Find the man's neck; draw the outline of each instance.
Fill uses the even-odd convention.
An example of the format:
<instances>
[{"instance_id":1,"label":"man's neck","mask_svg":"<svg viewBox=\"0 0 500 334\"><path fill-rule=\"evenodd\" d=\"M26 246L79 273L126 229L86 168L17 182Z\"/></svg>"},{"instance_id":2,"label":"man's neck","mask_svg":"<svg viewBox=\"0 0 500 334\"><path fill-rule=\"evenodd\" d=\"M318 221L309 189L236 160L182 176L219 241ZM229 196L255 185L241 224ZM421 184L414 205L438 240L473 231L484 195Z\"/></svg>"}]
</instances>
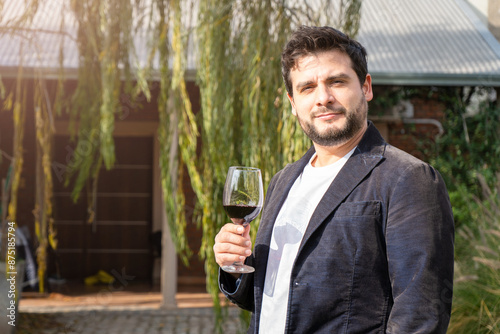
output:
<instances>
[{"instance_id":1,"label":"man's neck","mask_svg":"<svg viewBox=\"0 0 500 334\"><path fill-rule=\"evenodd\" d=\"M367 125L366 125L356 133L356 135L347 141L339 145L335 146L323 146L313 143L315 147L316 153L316 158L312 162L312 167L323 167L334 163L343 157L358 145L367 129Z\"/></svg>"}]
</instances>

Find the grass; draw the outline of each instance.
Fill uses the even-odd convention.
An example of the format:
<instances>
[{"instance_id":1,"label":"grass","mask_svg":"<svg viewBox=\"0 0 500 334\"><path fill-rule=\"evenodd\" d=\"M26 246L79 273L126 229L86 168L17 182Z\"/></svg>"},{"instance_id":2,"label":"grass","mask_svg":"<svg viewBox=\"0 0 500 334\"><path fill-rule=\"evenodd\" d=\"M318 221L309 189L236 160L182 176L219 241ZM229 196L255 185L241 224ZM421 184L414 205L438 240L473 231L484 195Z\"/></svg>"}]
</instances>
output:
<instances>
[{"instance_id":1,"label":"grass","mask_svg":"<svg viewBox=\"0 0 500 334\"><path fill-rule=\"evenodd\" d=\"M472 223L458 228L456 235L456 250L454 295L451 322L447 333L454 334L466 334L477 333L500 334L500 197L500 182L493 190L487 187L484 179L480 177L480 182L482 186L485 200L481 201L476 199L475 212L471 215L475 218Z\"/></svg>"}]
</instances>

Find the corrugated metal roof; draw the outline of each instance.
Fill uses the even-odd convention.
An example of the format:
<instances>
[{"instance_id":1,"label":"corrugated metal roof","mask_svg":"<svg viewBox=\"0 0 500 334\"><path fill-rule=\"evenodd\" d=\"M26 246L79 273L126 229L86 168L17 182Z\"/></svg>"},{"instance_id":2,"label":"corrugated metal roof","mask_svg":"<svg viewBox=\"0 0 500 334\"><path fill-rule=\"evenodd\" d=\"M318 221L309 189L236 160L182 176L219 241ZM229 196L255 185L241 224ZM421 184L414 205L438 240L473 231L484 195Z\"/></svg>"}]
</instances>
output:
<instances>
[{"instance_id":1,"label":"corrugated metal roof","mask_svg":"<svg viewBox=\"0 0 500 334\"><path fill-rule=\"evenodd\" d=\"M479 20L463 0L364 0L362 6L361 27L358 39L367 49L369 56L369 69L375 84L470 85L483 85L500 86L500 44ZM56 74L59 66L59 48L61 41L59 30L61 7L68 1L60 0L48 0L34 19L31 29L22 31L13 36L0 35L0 73L4 76L13 75L21 59L25 67L38 68L49 74ZM78 51L75 39L76 31L73 18L69 15L65 19L64 54L64 65L67 77L76 77L78 64ZM2 23L21 14L25 3L21 1L7 1L4 5L2 16ZM142 58L147 56L146 47L138 47L139 62L144 63ZM188 61L188 69L191 73L195 68L195 57L191 56ZM144 36L137 41L144 45L145 40Z\"/></svg>"},{"instance_id":2,"label":"corrugated metal roof","mask_svg":"<svg viewBox=\"0 0 500 334\"><path fill-rule=\"evenodd\" d=\"M462 0L420 0L416 1L406 0L364 0L362 7L362 20L358 39L365 47L369 54L369 68L375 83L410 83L414 84L425 83L432 79L433 83L448 84L491 84L498 85L500 81L500 45Z\"/></svg>"},{"instance_id":3,"label":"corrugated metal roof","mask_svg":"<svg viewBox=\"0 0 500 334\"><path fill-rule=\"evenodd\" d=\"M51 0L45 2L33 20L29 28L17 30L15 34L4 34L0 35L0 42L3 47L0 50L0 68L2 68L2 75L6 72L7 76L11 72L17 70L18 65L21 63L28 68L42 68L46 71L57 71L59 67L59 53L61 43L65 44L63 48L65 54L63 66L68 69L77 69L78 65L78 49L76 45L76 29L74 26L74 19L70 16L65 18L64 36L60 34L59 30L61 22L61 9L65 2L60 0ZM23 13L25 5L23 1L6 1L3 6L1 26L5 26L6 22L18 19Z\"/></svg>"}]
</instances>

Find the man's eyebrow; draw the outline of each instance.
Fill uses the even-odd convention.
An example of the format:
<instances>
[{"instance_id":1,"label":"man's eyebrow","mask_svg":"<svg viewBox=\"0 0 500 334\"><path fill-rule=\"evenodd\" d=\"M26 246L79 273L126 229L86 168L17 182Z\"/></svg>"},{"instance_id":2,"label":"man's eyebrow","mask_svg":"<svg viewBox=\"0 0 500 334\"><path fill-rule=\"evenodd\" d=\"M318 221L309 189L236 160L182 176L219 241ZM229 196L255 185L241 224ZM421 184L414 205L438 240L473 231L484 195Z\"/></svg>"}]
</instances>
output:
<instances>
[{"instance_id":1,"label":"man's eyebrow","mask_svg":"<svg viewBox=\"0 0 500 334\"><path fill-rule=\"evenodd\" d=\"M338 74L332 75L326 78L326 81L330 82L333 81L341 79L343 80L350 79L350 77L348 74L344 73L340 73ZM294 87L298 90L304 87L315 84L315 81L311 80L306 81L297 83L296 87Z\"/></svg>"},{"instance_id":2,"label":"man's eyebrow","mask_svg":"<svg viewBox=\"0 0 500 334\"><path fill-rule=\"evenodd\" d=\"M310 80L308 81L306 81L297 83L296 88L298 91L301 88L314 84L314 81Z\"/></svg>"},{"instance_id":3,"label":"man's eyebrow","mask_svg":"<svg viewBox=\"0 0 500 334\"><path fill-rule=\"evenodd\" d=\"M346 80L344 79L348 79L351 77L348 74L344 73L341 73L327 77L327 81L332 81L340 79Z\"/></svg>"}]
</instances>

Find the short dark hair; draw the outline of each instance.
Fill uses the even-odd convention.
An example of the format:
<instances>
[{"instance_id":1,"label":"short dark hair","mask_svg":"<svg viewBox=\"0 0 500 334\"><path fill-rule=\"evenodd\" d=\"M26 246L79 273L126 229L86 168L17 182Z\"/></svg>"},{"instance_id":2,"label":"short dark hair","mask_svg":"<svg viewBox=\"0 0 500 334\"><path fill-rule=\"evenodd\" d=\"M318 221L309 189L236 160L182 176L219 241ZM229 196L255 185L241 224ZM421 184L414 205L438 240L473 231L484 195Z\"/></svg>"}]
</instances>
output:
<instances>
[{"instance_id":1,"label":"short dark hair","mask_svg":"<svg viewBox=\"0 0 500 334\"><path fill-rule=\"evenodd\" d=\"M342 32L331 27L300 26L292 35L285 47L281 55L282 73L286 88L291 97L293 94L293 89L290 77L290 72L297 64L298 59L308 55L320 52L335 50L340 50L350 57L353 70L355 71L361 84L365 82L368 71L367 66L367 54L365 49L361 44Z\"/></svg>"}]
</instances>

